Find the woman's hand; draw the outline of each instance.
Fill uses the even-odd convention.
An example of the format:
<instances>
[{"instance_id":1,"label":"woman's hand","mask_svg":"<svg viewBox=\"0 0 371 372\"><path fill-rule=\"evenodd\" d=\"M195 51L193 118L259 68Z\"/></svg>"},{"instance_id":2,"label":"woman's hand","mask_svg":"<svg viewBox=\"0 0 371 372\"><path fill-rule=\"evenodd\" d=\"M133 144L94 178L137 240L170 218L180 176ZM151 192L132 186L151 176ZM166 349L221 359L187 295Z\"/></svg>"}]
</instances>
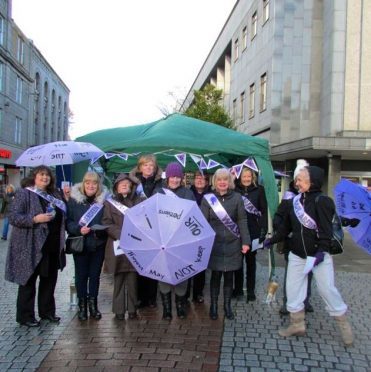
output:
<instances>
[{"instance_id":1,"label":"woman's hand","mask_svg":"<svg viewBox=\"0 0 371 372\"><path fill-rule=\"evenodd\" d=\"M45 223L49 222L54 218L53 214L49 213L43 213L41 214L35 215L33 218L33 223Z\"/></svg>"},{"instance_id":2,"label":"woman's hand","mask_svg":"<svg viewBox=\"0 0 371 372\"><path fill-rule=\"evenodd\" d=\"M245 254L250 250L250 246L248 245L242 245L242 250L241 250L243 254Z\"/></svg>"},{"instance_id":3,"label":"woman's hand","mask_svg":"<svg viewBox=\"0 0 371 372\"><path fill-rule=\"evenodd\" d=\"M63 189L63 194L66 201L68 201L70 197L71 190L70 186L64 186Z\"/></svg>"},{"instance_id":4,"label":"woman's hand","mask_svg":"<svg viewBox=\"0 0 371 372\"><path fill-rule=\"evenodd\" d=\"M80 230L81 234L84 235L88 234L91 230L89 227L85 226L83 226Z\"/></svg>"}]
</instances>

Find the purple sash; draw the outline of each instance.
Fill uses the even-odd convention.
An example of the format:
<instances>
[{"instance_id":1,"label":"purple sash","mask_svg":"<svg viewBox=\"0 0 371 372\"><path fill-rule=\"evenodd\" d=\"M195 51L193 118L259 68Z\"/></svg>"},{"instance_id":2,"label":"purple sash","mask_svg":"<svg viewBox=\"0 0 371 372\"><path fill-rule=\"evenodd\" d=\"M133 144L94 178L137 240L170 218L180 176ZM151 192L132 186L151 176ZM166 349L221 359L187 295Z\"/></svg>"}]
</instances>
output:
<instances>
[{"instance_id":1,"label":"purple sash","mask_svg":"<svg viewBox=\"0 0 371 372\"><path fill-rule=\"evenodd\" d=\"M62 200L58 199L47 193L46 192L36 188L37 187L27 187L26 189L37 194L38 195L49 202L55 205L65 213L66 213L66 206L64 202Z\"/></svg>"},{"instance_id":2,"label":"purple sash","mask_svg":"<svg viewBox=\"0 0 371 372\"><path fill-rule=\"evenodd\" d=\"M243 196L242 195L243 204L244 202L244 207L247 212L251 214L258 215L256 216L261 217L262 214L261 213L252 203L247 197Z\"/></svg>"},{"instance_id":3,"label":"purple sash","mask_svg":"<svg viewBox=\"0 0 371 372\"><path fill-rule=\"evenodd\" d=\"M239 238L240 236L238 225L233 221L224 208L215 195L211 193L207 194L205 194L204 197L216 215L227 229L237 237Z\"/></svg>"},{"instance_id":4,"label":"purple sash","mask_svg":"<svg viewBox=\"0 0 371 372\"><path fill-rule=\"evenodd\" d=\"M286 191L283 196L282 199L284 200L288 200L292 199L296 196L295 193L294 193L291 191Z\"/></svg>"},{"instance_id":5,"label":"purple sash","mask_svg":"<svg viewBox=\"0 0 371 372\"><path fill-rule=\"evenodd\" d=\"M300 198L302 194L299 194L293 198L293 204L294 212L300 223L305 227L309 229L316 230L317 230L317 225L316 223L305 211L302 204L300 202Z\"/></svg>"},{"instance_id":6,"label":"purple sash","mask_svg":"<svg viewBox=\"0 0 371 372\"><path fill-rule=\"evenodd\" d=\"M110 196L106 200L110 203L119 211L124 215L129 208L126 206L115 200Z\"/></svg>"}]
</instances>

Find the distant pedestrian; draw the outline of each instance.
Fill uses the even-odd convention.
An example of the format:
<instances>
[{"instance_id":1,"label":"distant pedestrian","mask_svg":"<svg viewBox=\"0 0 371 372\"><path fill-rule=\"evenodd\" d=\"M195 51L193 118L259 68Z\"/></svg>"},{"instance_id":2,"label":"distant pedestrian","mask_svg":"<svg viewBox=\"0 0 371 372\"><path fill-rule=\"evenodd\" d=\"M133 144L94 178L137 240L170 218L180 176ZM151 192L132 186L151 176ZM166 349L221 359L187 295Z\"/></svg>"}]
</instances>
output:
<instances>
[{"instance_id":1,"label":"distant pedestrian","mask_svg":"<svg viewBox=\"0 0 371 372\"><path fill-rule=\"evenodd\" d=\"M209 315L211 319L216 320L218 317L218 299L220 288L221 279L224 275L224 311L227 319L234 319L234 315L231 307L231 300L233 288L233 277L234 271L239 270L242 265L243 254L249 251L251 242L247 224L247 218L242 199L240 194L234 191L234 183L231 175L229 171L225 169L218 169L212 179L212 192L204 196L201 205L201 209L204 215L216 234L209 261L208 268L212 270L210 284L210 290L211 302Z\"/></svg>"},{"instance_id":2,"label":"distant pedestrian","mask_svg":"<svg viewBox=\"0 0 371 372\"><path fill-rule=\"evenodd\" d=\"M108 273L114 275L114 283L112 305L112 310L117 320L125 320L126 307L128 310L128 315L129 319L135 319L137 316L136 312L137 300L137 272L128 259L125 254L116 255L114 251L114 244L118 244L121 234L125 214L127 209L139 203L143 199L135 193L135 189L132 182L126 174L120 174L116 179L113 186L113 195L105 201L102 223L107 226L108 239L105 251L105 266ZM125 297L125 287L127 291L127 303Z\"/></svg>"},{"instance_id":3,"label":"distant pedestrian","mask_svg":"<svg viewBox=\"0 0 371 372\"><path fill-rule=\"evenodd\" d=\"M38 311L40 318L56 323L61 319L55 314L56 308L54 294L59 269L64 269L66 262L64 249L65 235L65 217L66 207L59 192L55 189L55 178L50 168L45 166L39 166L34 168L27 180L23 182L24 188L17 191L11 206L9 214L9 220L13 227L10 239L6 264L5 275L6 280L19 284L17 300L17 312L16 319L19 324L31 327L36 327L40 324L35 315L36 282L39 277L38 292Z\"/></svg>"},{"instance_id":4,"label":"distant pedestrian","mask_svg":"<svg viewBox=\"0 0 371 372\"><path fill-rule=\"evenodd\" d=\"M11 184L10 184L6 186L4 194L2 208L1 212L3 215L3 227L1 239L3 240L7 240L8 233L9 229L9 222L8 213L10 209L10 205L14 198L15 194L15 187Z\"/></svg>"}]
</instances>

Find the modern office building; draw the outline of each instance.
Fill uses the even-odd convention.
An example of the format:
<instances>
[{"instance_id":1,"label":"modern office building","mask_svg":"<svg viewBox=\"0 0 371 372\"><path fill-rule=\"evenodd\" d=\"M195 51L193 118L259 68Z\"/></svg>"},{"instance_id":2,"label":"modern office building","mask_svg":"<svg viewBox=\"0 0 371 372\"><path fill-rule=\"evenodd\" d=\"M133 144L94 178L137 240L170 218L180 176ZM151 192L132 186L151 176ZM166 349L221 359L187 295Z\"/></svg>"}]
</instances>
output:
<instances>
[{"instance_id":1,"label":"modern office building","mask_svg":"<svg viewBox=\"0 0 371 372\"><path fill-rule=\"evenodd\" d=\"M263 137L269 140L271 147L271 157L276 168L286 171L293 171L297 158L306 158L310 164L322 166L327 173L325 190L330 193L334 184L342 177L351 178L371 188L371 0L238 0L196 78L183 104L184 109L191 104L194 90L202 89L209 82L224 91L224 105L231 115L238 131Z\"/></svg>"},{"instance_id":2,"label":"modern office building","mask_svg":"<svg viewBox=\"0 0 371 372\"><path fill-rule=\"evenodd\" d=\"M8 182L18 186L20 180L23 176L23 170L15 166L15 162L18 157L26 148L48 142L59 140L66 140L68 135L69 89L50 65L33 43L21 30L12 19L11 0L0 0L0 7L0 187Z\"/></svg>"}]
</instances>

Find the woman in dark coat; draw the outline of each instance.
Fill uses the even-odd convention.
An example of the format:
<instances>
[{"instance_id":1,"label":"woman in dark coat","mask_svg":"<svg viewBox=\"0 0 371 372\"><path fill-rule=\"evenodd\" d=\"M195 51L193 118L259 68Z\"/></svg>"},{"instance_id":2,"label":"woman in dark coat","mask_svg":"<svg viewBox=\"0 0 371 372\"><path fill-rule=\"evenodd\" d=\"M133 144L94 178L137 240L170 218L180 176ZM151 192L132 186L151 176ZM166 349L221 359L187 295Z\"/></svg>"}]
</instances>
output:
<instances>
[{"instance_id":1,"label":"woman in dark coat","mask_svg":"<svg viewBox=\"0 0 371 372\"><path fill-rule=\"evenodd\" d=\"M233 288L233 273L242 267L242 255L249 251L251 242L247 225L247 219L241 195L233 191L234 185L230 172L225 169L218 169L213 177L212 182L213 193L205 195L200 208L216 234L209 262L208 268L212 270L210 285L211 302L210 311L210 318L214 320L218 318L217 307L221 278L224 274L224 308L226 319L235 319L231 307L231 299Z\"/></svg>"},{"instance_id":2,"label":"woman in dark coat","mask_svg":"<svg viewBox=\"0 0 371 372\"><path fill-rule=\"evenodd\" d=\"M158 167L156 157L151 154L140 156L137 166L129 173L129 177L136 186L136 193L143 198L148 198L152 196L156 188L162 185L162 170ZM142 276L139 275L138 280L138 293L139 307L144 307L148 306L151 308L157 307L157 280Z\"/></svg>"},{"instance_id":3,"label":"woman in dark coat","mask_svg":"<svg viewBox=\"0 0 371 372\"><path fill-rule=\"evenodd\" d=\"M94 172L87 172L84 176L82 182L73 186L71 190L71 195L68 201L67 230L70 236L84 236L83 251L84 252L73 254L75 266L75 283L78 299L78 308L79 306L78 318L82 321L87 320L87 307L89 307L89 312L91 317L97 320L101 319L101 314L98 308L97 300L98 296L101 271L104 259L105 247L107 239L107 232L104 230L92 230L89 226L102 223L103 211L103 204L107 195L107 189L102 185L98 174Z\"/></svg>"},{"instance_id":4,"label":"woman in dark coat","mask_svg":"<svg viewBox=\"0 0 371 372\"><path fill-rule=\"evenodd\" d=\"M159 282L159 286L163 307L163 319L172 320L172 312L171 307L172 302L171 297L171 289L174 287L177 316L182 319L186 317L186 304L187 296L186 296L188 281L186 280L174 286L164 282ZM189 189L182 185L182 183L184 176L182 167L178 162L173 162L168 164L165 171L166 177L166 183L163 188L156 189L156 192L173 195L177 197L195 201L195 198L193 194Z\"/></svg>"},{"instance_id":5,"label":"woman in dark coat","mask_svg":"<svg viewBox=\"0 0 371 372\"><path fill-rule=\"evenodd\" d=\"M18 191L12 203L9 215L9 220L13 227L10 238L5 271L5 279L12 282L19 284L17 302L17 312L16 319L18 323L31 327L37 327L40 323L36 319L34 310L36 291L36 281L39 276L38 299L38 310L40 318L53 322L59 322L60 318L55 315L56 308L54 294L59 269L62 270L65 266L66 262L64 250L65 232L65 215L66 207L61 196L55 187L55 180L50 168L42 165L34 169L24 184L29 186Z\"/></svg>"},{"instance_id":6,"label":"woman in dark coat","mask_svg":"<svg viewBox=\"0 0 371 372\"><path fill-rule=\"evenodd\" d=\"M263 186L258 185L256 175L254 171L248 168L243 168L239 179L236 180L236 186L235 190L245 198L245 208L247 216L247 222L251 240L259 239L259 243L263 242L267 233L268 227L268 213L267 202ZM252 252L250 251L245 254L246 271L247 302L256 300L255 290L256 274L256 251ZM240 270L236 271L235 276L235 285L234 294L236 297L243 296L243 265Z\"/></svg>"},{"instance_id":7,"label":"woman in dark coat","mask_svg":"<svg viewBox=\"0 0 371 372\"><path fill-rule=\"evenodd\" d=\"M3 227L1 240L7 240L9 227L9 220L8 215L10 208L11 202L13 201L15 194L15 187L11 184L10 184L6 186L2 205L1 212L3 215Z\"/></svg>"},{"instance_id":8,"label":"woman in dark coat","mask_svg":"<svg viewBox=\"0 0 371 372\"><path fill-rule=\"evenodd\" d=\"M104 202L104 210L102 223L107 226L108 239L105 251L105 267L108 273L114 275L114 286L113 293L112 310L117 320L124 320L127 306L129 319L136 319L137 291L137 272L130 262L124 254L115 255L114 248L114 242L120 241L121 232L125 213L127 209L137 204L142 200L135 192L133 188L133 184L126 174L120 174L115 181L113 188L113 196ZM125 287L127 288L128 300L126 305L125 294Z\"/></svg>"},{"instance_id":9,"label":"woman in dark coat","mask_svg":"<svg viewBox=\"0 0 371 372\"><path fill-rule=\"evenodd\" d=\"M339 326L345 346L350 346L353 342L353 336L351 327L346 317L347 307L335 285L333 260L328 251L331 244L332 232L332 221L335 211L335 206L332 199L322 194L321 189L324 177L324 173L322 169L315 166L307 166L298 172L295 182L299 194L292 199L290 210L286 215L285 221L278 227L273 238L265 240L264 245L268 246L283 240L291 231L292 235L291 243L291 250L289 254L286 284L287 298L287 309L290 313L290 324L288 328L279 330L279 334L283 337L304 335L306 330L305 319L304 301L307 293L307 284L308 272L312 271L317 284L317 288L326 305L326 309L335 319Z\"/></svg>"}]
</instances>

